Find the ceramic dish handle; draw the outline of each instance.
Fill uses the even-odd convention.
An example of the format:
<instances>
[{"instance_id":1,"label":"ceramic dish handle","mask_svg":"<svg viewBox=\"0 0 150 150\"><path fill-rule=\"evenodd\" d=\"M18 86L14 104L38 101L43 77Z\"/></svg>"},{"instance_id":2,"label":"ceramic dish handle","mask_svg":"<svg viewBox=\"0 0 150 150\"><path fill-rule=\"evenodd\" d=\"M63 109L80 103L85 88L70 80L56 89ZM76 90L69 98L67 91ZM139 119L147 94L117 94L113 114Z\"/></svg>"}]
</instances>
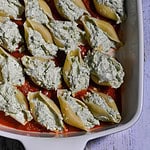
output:
<instances>
[{"instance_id":1,"label":"ceramic dish handle","mask_svg":"<svg viewBox=\"0 0 150 150\"><path fill-rule=\"evenodd\" d=\"M43 150L41 149L47 150L51 150L49 149L56 150L84 150L85 147L88 140L84 139L85 138L81 138L77 137L79 138L73 138L69 139L71 138L60 139L62 138L48 139L49 138L45 139L40 138L36 139L38 138L34 139L36 138L25 139L21 140L23 145L24 145L25 149L26 150Z\"/></svg>"}]
</instances>

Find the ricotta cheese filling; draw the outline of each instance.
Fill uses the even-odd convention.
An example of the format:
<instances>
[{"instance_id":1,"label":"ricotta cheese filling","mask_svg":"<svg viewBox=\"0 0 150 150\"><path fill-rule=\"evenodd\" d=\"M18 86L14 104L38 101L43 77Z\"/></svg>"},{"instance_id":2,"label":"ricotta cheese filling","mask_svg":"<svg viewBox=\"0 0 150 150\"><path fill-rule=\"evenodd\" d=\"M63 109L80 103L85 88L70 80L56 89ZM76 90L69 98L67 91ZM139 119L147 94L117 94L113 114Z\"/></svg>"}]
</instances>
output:
<instances>
[{"instance_id":1,"label":"ricotta cheese filling","mask_svg":"<svg viewBox=\"0 0 150 150\"><path fill-rule=\"evenodd\" d=\"M88 64L90 68L91 76L93 76L97 78L98 79L98 83L108 82L113 88L119 88L120 86L123 82L124 72L122 67L120 63L118 62L113 58L109 56L98 51L94 51L93 53L89 53L85 60Z\"/></svg>"},{"instance_id":2,"label":"ricotta cheese filling","mask_svg":"<svg viewBox=\"0 0 150 150\"><path fill-rule=\"evenodd\" d=\"M84 33L83 31L82 31L78 28L76 23L75 22L67 21L56 21L52 20L54 21L49 22L48 27L52 33L54 37L58 39L64 46L64 49L63 50L67 52L71 50L72 50L76 49L79 44L82 40ZM57 43L56 44L57 46Z\"/></svg>"},{"instance_id":3,"label":"ricotta cheese filling","mask_svg":"<svg viewBox=\"0 0 150 150\"><path fill-rule=\"evenodd\" d=\"M31 117L30 110L29 112L26 108L26 106L22 105L17 101L19 101L16 96L17 91L16 90L11 84L5 83L7 84L0 84L0 111L6 112L4 113L7 115L9 115L14 118L19 122L23 124L25 124L27 120L28 121L32 120L32 115Z\"/></svg>"},{"instance_id":4,"label":"ricotta cheese filling","mask_svg":"<svg viewBox=\"0 0 150 150\"><path fill-rule=\"evenodd\" d=\"M105 5L109 7L115 11L118 18L117 24L118 23L120 23L122 18L123 18L124 14L124 0L97 0L98 3Z\"/></svg>"},{"instance_id":5,"label":"ricotta cheese filling","mask_svg":"<svg viewBox=\"0 0 150 150\"><path fill-rule=\"evenodd\" d=\"M71 92L65 92L63 96L63 97L69 105L74 113L79 117L80 117L80 118L84 124L88 129L92 128L96 125L99 125L99 121L94 118L92 114L88 109L87 107L84 107L76 101L75 101L73 97L69 96L71 95Z\"/></svg>"},{"instance_id":6,"label":"ricotta cheese filling","mask_svg":"<svg viewBox=\"0 0 150 150\"><path fill-rule=\"evenodd\" d=\"M0 56L0 67L2 78L3 78L3 82L10 82L11 84L20 86L24 84L25 82L25 78L23 72L23 70L21 66L17 61L17 60L14 59L16 58L9 57L5 57L1 55Z\"/></svg>"},{"instance_id":7,"label":"ricotta cheese filling","mask_svg":"<svg viewBox=\"0 0 150 150\"><path fill-rule=\"evenodd\" d=\"M24 50L24 46L19 46L21 45L25 42L24 41L19 31L18 26L18 25L11 21L12 20L7 19L3 22L4 23L0 22L0 45L8 50L9 52L20 51L20 52Z\"/></svg>"},{"instance_id":8,"label":"ricotta cheese filling","mask_svg":"<svg viewBox=\"0 0 150 150\"><path fill-rule=\"evenodd\" d=\"M58 117L49 107L37 98L36 98L32 100L32 104L33 102L35 106L35 114L36 118L35 118L37 122L41 124L41 125L45 127L49 130L54 131L58 130L62 130L62 125L61 127L60 121L61 121L64 119L60 117L58 119Z\"/></svg>"},{"instance_id":9,"label":"ricotta cheese filling","mask_svg":"<svg viewBox=\"0 0 150 150\"><path fill-rule=\"evenodd\" d=\"M117 120L121 118L118 118L119 115L120 117L120 115L118 111L111 108L106 102L104 98L99 95L99 94L94 92L90 93L89 92L85 95L84 100L86 102L87 102L95 104L108 113L113 120ZM108 116L100 115L101 114L95 116L95 117L100 120L105 121L109 121L109 120ZM109 95L109 97L108 101L113 103L114 101Z\"/></svg>"},{"instance_id":10,"label":"ricotta cheese filling","mask_svg":"<svg viewBox=\"0 0 150 150\"><path fill-rule=\"evenodd\" d=\"M108 52L110 49L111 48L116 48L115 43L108 38L108 37L102 30L92 23L87 21L86 23L88 30L90 34L89 38L88 39L89 43L92 48L95 48L102 47L102 51L104 52Z\"/></svg>"},{"instance_id":11,"label":"ricotta cheese filling","mask_svg":"<svg viewBox=\"0 0 150 150\"><path fill-rule=\"evenodd\" d=\"M1 0L0 3L0 11L6 12L7 14L11 16L15 19L16 19L20 16L21 16L24 10L24 8L20 3L18 0Z\"/></svg>"},{"instance_id":12,"label":"ricotta cheese filling","mask_svg":"<svg viewBox=\"0 0 150 150\"><path fill-rule=\"evenodd\" d=\"M72 21L77 20L85 13L88 13L83 9L79 8L72 0L58 0L58 3L56 4L61 13L67 18Z\"/></svg>"},{"instance_id":13,"label":"ricotta cheese filling","mask_svg":"<svg viewBox=\"0 0 150 150\"><path fill-rule=\"evenodd\" d=\"M27 42L27 45L29 50L33 56L49 57L52 58L57 55L58 47L53 44L50 44L46 42L45 41L42 36L38 31L32 30L30 27L28 30L28 38L26 42Z\"/></svg>"},{"instance_id":14,"label":"ricotta cheese filling","mask_svg":"<svg viewBox=\"0 0 150 150\"><path fill-rule=\"evenodd\" d=\"M44 12L40 7L38 0L27 0L25 7L25 14L26 18L28 18L36 22L43 24L47 24L49 21L48 17L47 16Z\"/></svg>"},{"instance_id":15,"label":"ricotta cheese filling","mask_svg":"<svg viewBox=\"0 0 150 150\"><path fill-rule=\"evenodd\" d=\"M79 58L78 57L74 57L70 59L72 60L72 66L70 71L68 75L69 82L70 86L70 88L73 92L77 92L84 89L87 89L89 85L90 76L90 72L89 67L85 64L83 63L82 65L79 61Z\"/></svg>"},{"instance_id":16,"label":"ricotta cheese filling","mask_svg":"<svg viewBox=\"0 0 150 150\"><path fill-rule=\"evenodd\" d=\"M45 88L49 90L54 89L56 90L61 84L61 69L60 67L56 67L54 61L47 59L45 59L45 61L39 59L35 57L36 58L28 57L23 57L22 60L23 65L25 66L25 70L26 74L30 76L33 82L40 86L41 87Z\"/></svg>"}]
</instances>

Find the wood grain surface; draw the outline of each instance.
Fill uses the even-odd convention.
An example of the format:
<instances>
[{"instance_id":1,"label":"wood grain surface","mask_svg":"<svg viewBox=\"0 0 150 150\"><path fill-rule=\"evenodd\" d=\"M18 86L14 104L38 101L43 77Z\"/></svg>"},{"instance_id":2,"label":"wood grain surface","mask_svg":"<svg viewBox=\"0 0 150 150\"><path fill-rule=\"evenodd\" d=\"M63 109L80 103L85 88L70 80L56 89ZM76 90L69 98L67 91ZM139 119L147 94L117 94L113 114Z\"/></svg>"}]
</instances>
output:
<instances>
[{"instance_id":1,"label":"wood grain surface","mask_svg":"<svg viewBox=\"0 0 150 150\"><path fill-rule=\"evenodd\" d=\"M145 49L145 67L144 82L145 80L144 84L144 100L143 111L141 116L137 123L134 126L127 130L101 138L96 139L88 142L86 146L85 150L150 150L150 0L143 0L143 9L144 29L144 35L145 41L144 39ZM24 150L23 146L16 141L14 140L6 139L2 137L0 137L0 150Z\"/></svg>"}]
</instances>

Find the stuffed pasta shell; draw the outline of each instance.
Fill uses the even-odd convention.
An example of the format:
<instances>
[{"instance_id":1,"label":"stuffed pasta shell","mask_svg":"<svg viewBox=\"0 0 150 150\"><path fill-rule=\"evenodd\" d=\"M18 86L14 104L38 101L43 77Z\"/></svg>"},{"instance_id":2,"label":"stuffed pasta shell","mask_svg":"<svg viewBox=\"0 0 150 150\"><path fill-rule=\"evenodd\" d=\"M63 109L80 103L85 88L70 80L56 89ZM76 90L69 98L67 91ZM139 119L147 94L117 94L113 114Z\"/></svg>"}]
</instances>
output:
<instances>
[{"instance_id":1,"label":"stuffed pasta shell","mask_svg":"<svg viewBox=\"0 0 150 150\"><path fill-rule=\"evenodd\" d=\"M22 85L25 83L25 78L23 72L22 66L21 65L15 58L7 53L0 47L0 82L3 83L9 82L10 83L13 85L21 86Z\"/></svg>"},{"instance_id":2,"label":"stuffed pasta shell","mask_svg":"<svg viewBox=\"0 0 150 150\"><path fill-rule=\"evenodd\" d=\"M89 85L90 75L90 70L88 66L84 63L81 57L81 55L79 49L72 51L68 53L64 64L63 70L63 74L64 80L72 92L73 94L82 90L83 90L87 89Z\"/></svg>"},{"instance_id":3,"label":"stuffed pasta shell","mask_svg":"<svg viewBox=\"0 0 150 150\"><path fill-rule=\"evenodd\" d=\"M101 20L91 17L87 16L83 16L81 19L82 22L86 33L86 38L90 46L95 49L99 49L104 52L107 52L112 48L116 49L117 45L121 43L112 25L105 21Z\"/></svg>"},{"instance_id":4,"label":"stuffed pasta shell","mask_svg":"<svg viewBox=\"0 0 150 150\"><path fill-rule=\"evenodd\" d=\"M18 26L17 24L13 22L8 18L4 17L0 17L0 46L4 47L6 49L10 52L12 53L12 52L16 51L20 51L20 52L24 50L24 46L23 45L24 41L19 31Z\"/></svg>"},{"instance_id":5,"label":"stuffed pasta shell","mask_svg":"<svg viewBox=\"0 0 150 150\"><path fill-rule=\"evenodd\" d=\"M123 82L124 73L123 68L119 62L114 58L102 53L98 51L93 51L93 52L88 54L88 55L85 59L85 60L90 68L91 78L96 84L107 86L110 86L114 88L119 88Z\"/></svg>"},{"instance_id":6,"label":"stuffed pasta shell","mask_svg":"<svg viewBox=\"0 0 150 150\"><path fill-rule=\"evenodd\" d=\"M23 66L24 64L25 69L24 69L27 75L30 76L31 80L37 85L46 89L50 90L55 89L55 90L61 86L61 68L55 66L55 62L49 59L48 59L41 57L37 57L23 56L21 59Z\"/></svg>"},{"instance_id":7,"label":"stuffed pasta shell","mask_svg":"<svg viewBox=\"0 0 150 150\"><path fill-rule=\"evenodd\" d=\"M24 0L25 4L25 17L30 19L34 21L45 25L46 24L50 21L49 20L53 19L53 17L50 9L46 2L43 0Z\"/></svg>"},{"instance_id":8,"label":"stuffed pasta shell","mask_svg":"<svg viewBox=\"0 0 150 150\"><path fill-rule=\"evenodd\" d=\"M12 19L16 19L15 20L21 19L21 15L23 14L24 10L24 8L19 1L20 0L14 0L16 1L12 0L1 0L0 3L0 16L9 17Z\"/></svg>"},{"instance_id":9,"label":"stuffed pasta shell","mask_svg":"<svg viewBox=\"0 0 150 150\"><path fill-rule=\"evenodd\" d=\"M125 16L124 4L124 0L93 0L95 7L98 13L103 16L107 18L111 19L115 21L119 24L120 23L124 20Z\"/></svg>"},{"instance_id":10,"label":"stuffed pasta shell","mask_svg":"<svg viewBox=\"0 0 150 150\"><path fill-rule=\"evenodd\" d=\"M69 51L77 48L78 45L82 43L83 39L84 32L77 27L77 23L69 21L58 21L54 20L50 22L47 25L47 26L52 34L55 44L67 53Z\"/></svg>"},{"instance_id":11,"label":"stuffed pasta shell","mask_svg":"<svg viewBox=\"0 0 150 150\"><path fill-rule=\"evenodd\" d=\"M24 95L15 87L8 83L3 83L5 84L0 84L0 111L6 112L5 113L6 116L10 116L17 121L23 125L25 125L28 121L32 120L32 116L28 108L27 100L26 99Z\"/></svg>"},{"instance_id":12,"label":"stuffed pasta shell","mask_svg":"<svg viewBox=\"0 0 150 150\"><path fill-rule=\"evenodd\" d=\"M82 98L84 102L88 107L90 111L91 111L95 118L96 118L101 121L107 122L111 122L118 123L121 121L121 117L117 107L114 100L109 96L103 93L98 92L94 91L89 91L91 92L87 92L85 96Z\"/></svg>"},{"instance_id":13,"label":"stuffed pasta shell","mask_svg":"<svg viewBox=\"0 0 150 150\"><path fill-rule=\"evenodd\" d=\"M57 132L58 131L62 131L64 128L63 119L60 111L56 104L50 99L46 96L40 92L29 92L27 97L28 97L29 102L30 106L30 109L33 116L34 120L46 128L46 129Z\"/></svg>"},{"instance_id":14,"label":"stuffed pasta shell","mask_svg":"<svg viewBox=\"0 0 150 150\"><path fill-rule=\"evenodd\" d=\"M54 4L55 4L57 10L61 16L68 20L75 21L77 21L81 16L85 14L89 14L83 2L81 1L83 0L54 0Z\"/></svg>"},{"instance_id":15,"label":"stuffed pasta shell","mask_svg":"<svg viewBox=\"0 0 150 150\"><path fill-rule=\"evenodd\" d=\"M52 58L56 56L58 50L57 46L53 44L53 41L50 33L47 28L40 24L29 19L28 18L24 24L25 36L25 37L28 49L33 56L48 57Z\"/></svg>"},{"instance_id":16,"label":"stuffed pasta shell","mask_svg":"<svg viewBox=\"0 0 150 150\"><path fill-rule=\"evenodd\" d=\"M81 129L87 131L91 128L92 128L96 125L99 125L99 121L94 118L92 114L87 107L83 102L77 99L72 97L70 92L66 90L59 90L57 96L59 100L60 105L63 116L65 122L70 125Z\"/></svg>"}]
</instances>

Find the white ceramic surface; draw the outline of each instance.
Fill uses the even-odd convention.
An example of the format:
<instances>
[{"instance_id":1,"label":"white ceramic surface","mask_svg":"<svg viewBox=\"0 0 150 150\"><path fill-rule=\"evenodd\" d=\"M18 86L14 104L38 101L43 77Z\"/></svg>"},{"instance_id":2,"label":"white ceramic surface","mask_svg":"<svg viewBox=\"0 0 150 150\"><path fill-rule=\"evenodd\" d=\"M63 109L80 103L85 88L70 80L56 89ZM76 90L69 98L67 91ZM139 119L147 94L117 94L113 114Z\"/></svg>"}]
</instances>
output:
<instances>
[{"instance_id":1,"label":"white ceramic surface","mask_svg":"<svg viewBox=\"0 0 150 150\"><path fill-rule=\"evenodd\" d=\"M128 128L136 122L140 115L142 109L143 89L143 64L144 60L143 39L143 29L142 10L142 6L141 0L127 0L127 13L128 15L127 20L122 27L123 31L123 39L125 43L124 47L118 51L117 56L119 60L123 64L126 73L125 82L122 88L122 113L123 119L121 123L117 126L110 126L110 128L105 130L92 133L89 133L72 137L34 137L26 135L20 135L24 133L20 132L19 134L13 133L16 131L5 128L5 129L0 127L1 131L0 130L0 135L20 140L24 145L27 150L32 150L34 149L39 150L43 149L46 150L50 149L57 150L83 150L85 145L88 140L114 133Z\"/></svg>"}]
</instances>

